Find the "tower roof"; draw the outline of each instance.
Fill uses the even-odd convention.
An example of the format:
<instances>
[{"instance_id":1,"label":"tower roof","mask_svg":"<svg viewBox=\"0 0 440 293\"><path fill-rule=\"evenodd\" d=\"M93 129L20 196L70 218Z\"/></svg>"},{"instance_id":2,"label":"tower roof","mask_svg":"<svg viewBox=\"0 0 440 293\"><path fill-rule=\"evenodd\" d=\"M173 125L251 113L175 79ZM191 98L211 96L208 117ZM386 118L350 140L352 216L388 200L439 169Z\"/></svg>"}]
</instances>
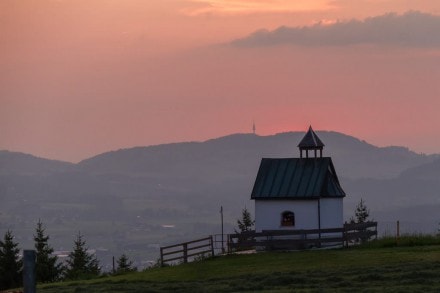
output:
<instances>
[{"instance_id":1,"label":"tower roof","mask_svg":"<svg viewBox=\"0 0 440 293\"><path fill-rule=\"evenodd\" d=\"M298 145L299 148L302 149L322 149L324 146L324 144L319 138L313 130L311 126L310 126L308 131L305 135L301 141Z\"/></svg>"}]
</instances>

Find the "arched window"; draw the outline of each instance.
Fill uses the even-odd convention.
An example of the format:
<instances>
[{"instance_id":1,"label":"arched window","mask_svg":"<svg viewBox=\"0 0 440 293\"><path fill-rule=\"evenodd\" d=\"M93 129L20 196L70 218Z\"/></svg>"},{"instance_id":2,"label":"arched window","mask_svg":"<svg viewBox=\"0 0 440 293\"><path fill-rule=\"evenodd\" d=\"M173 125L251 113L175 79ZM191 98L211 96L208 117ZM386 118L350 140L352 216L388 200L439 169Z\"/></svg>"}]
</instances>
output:
<instances>
[{"instance_id":1,"label":"arched window","mask_svg":"<svg viewBox=\"0 0 440 293\"><path fill-rule=\"evenodd\" d=\"M293 212L289 211L284 211L281 215L281 226L295 226L295 216Z\"/></svg>"}]
</instances>

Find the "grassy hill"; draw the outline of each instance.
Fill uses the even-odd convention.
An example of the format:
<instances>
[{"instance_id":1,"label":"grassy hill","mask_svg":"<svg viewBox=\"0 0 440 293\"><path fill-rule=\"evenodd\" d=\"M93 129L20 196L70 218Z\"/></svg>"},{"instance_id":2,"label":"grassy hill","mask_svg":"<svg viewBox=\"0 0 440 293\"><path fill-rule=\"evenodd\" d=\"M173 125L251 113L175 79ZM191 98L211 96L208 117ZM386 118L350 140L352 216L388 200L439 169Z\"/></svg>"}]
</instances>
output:
<instances>
[{"instance_id":1,"label":"grassy hill","mask_svg":"<svg viewBox=\"0 0 440 293\"><path fill-rule=\"evenodd\" d=\"M86 281L69 282L39 286L38 293L65 292L163 292L169 291L180 292L340 292L440 292L440 245L436 245L393 247L372 247L332 250L322 250L295 252L268 252L255 254L223 256L177 266L151 269L147 271Z\"/></svg>"}]
</instances>

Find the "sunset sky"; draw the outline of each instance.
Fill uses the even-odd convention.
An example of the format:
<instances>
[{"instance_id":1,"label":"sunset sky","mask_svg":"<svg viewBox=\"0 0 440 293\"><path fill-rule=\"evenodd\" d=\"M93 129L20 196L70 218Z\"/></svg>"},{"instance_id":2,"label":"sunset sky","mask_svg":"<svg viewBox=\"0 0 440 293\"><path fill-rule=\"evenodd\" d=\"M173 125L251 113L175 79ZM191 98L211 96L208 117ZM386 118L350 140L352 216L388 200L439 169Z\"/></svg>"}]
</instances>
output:
<instances>
[{"instance_id":1,"label":"sunset sky","mask_svg":"<svg viewBox=\"0 0 440 293\"><path fill-rule=\"evenodd\" d=\"M130 147L183 141L204 140L229 134L251 132L253 120L260 136L288 131L305 131L310 124L317 130L332 130L352 135L378 146L397 145L406 146L417 152L440 153L440 0L129 0L0 0L0 149L30 153L38 156L75 162L106 151Z\"/></svg>"}]
</instances>

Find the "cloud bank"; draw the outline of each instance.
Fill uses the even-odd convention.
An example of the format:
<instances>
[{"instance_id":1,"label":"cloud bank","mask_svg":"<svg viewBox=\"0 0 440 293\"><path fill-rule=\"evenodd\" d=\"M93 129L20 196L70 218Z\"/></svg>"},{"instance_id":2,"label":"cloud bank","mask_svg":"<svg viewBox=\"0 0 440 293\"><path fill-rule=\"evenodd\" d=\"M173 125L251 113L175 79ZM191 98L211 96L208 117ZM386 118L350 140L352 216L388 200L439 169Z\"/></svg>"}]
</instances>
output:
<instances>
[{"instance_id":1,"label":"cloud bank","mask_svg":"<svg viewBox=\"0 0 440 293\"><path fill-rule=\"evenodd\" d=\"M327 0L294 0L296 1L288 0L190 0L190 3L200 4L190 9L186 9L185 13L193 16L205 14L236 14L259 13L282 13L293 12L316 11L332 9L334 6L329 4Z\"/></svg>"},{"instance_id":2,"label":"cloud bank","mask_svg":"<svg viewBox=\"0 0 440 293\"><path fill-rule=\"evenodd\" d=\"M247 37L239 39L233 41L232 44L236 46L244 46L253 47L279 45L288 44L304 46L341 46L362 44L385 45L389 45L403 47L415 47L440 48L440 16L415 11L411 11L401 15L391 13L380 16L368 18L362 21L357 20L353 20L346 22L336 22L330 25L321 23L311 26L290 28L290 27L280 27L273 31L261 30L254 33Z\"/></svg>"}]
</instances>

